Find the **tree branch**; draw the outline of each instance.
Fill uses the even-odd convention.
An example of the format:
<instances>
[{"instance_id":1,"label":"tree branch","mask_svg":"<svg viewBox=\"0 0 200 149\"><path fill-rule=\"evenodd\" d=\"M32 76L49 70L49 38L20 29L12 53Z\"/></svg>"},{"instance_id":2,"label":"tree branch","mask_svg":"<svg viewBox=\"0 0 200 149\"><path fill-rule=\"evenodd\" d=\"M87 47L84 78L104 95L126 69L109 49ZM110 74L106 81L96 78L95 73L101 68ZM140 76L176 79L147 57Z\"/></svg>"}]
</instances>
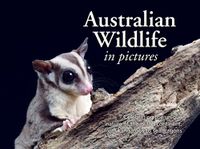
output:
<instances>
[{"instance_id":1,"label":"tree branch","mask_svg":"<svg viewBox=\"0 0 200 149\"><path fill-rule=\"evenodd\" d=\"M173 148L176 144L181 136L184 132L198 115L200 111L200 39L190 44L184 46L180 46L173 49L174 55L162 62L148 69L142 67L134 74L124 82L124 84L116 94L112 95L101 89L94 93L94 101L95 103L90 113L82 118L71 130L55 136L48 135L39 143L38 148L49 148L53 149L60 148L128 148L143 148L166 149Z\"/></svg>"}]
</instances>

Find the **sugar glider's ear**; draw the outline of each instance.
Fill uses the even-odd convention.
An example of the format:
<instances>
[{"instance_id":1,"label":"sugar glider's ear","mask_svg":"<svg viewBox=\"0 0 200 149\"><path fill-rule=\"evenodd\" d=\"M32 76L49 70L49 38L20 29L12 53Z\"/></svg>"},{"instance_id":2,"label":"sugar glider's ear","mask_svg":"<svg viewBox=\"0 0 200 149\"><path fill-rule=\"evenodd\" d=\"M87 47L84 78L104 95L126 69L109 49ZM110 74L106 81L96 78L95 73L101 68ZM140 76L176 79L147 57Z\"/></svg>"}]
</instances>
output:
<instances>
[{"instance_id":1,"label":"sugar glider's ear","mask_svg":"<svg viewBox=\"0 0 200 149\"><path fill-rule=\"evenodd\" d=\"M39 60L35 60L32 62L33 68L34 70L38 72L46 74L50 73L52 69L52 65L49 61Z\"/></svg>"},{"instance_id":2,"label":"sugar glider's ear","mask_svg":"<svg viewBox=\"0 0 200 149\"><path fill-rule=\"evenodd\" d=\"M88 42L87 44L88 38L89 37L86 37L82 44L75 50L74 51L78 53L83 59L85 55L86 51L87 53L88 46Z\"/></svg>"}]
</instances>

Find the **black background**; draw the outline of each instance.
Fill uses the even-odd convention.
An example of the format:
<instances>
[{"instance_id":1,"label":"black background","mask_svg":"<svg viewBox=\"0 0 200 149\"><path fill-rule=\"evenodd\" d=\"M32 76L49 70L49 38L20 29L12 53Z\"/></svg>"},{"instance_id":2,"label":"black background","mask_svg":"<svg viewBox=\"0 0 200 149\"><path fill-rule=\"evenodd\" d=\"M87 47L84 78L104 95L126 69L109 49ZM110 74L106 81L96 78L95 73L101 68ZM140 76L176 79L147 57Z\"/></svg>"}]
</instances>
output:
<instances>
[{"instance_id":1,"label":"black background","mask_svg":"<svg viewBox=\"0 0 200 149\"><path fill-rule=\"evenodd\" d=\"M149 67L160 61L162 61L171 55L170 49L177 45L190 43L194 40L199 38L200 34L200 13L198 3L193 1L184 2L182 1L178 4L169 1L165 2L157 0L129 1L123 1L119 2L115 1L89 1L85 2L81 1L65 2L27 2L10 2L2 4L1 21L1 37L1 56L0 60L1 68L1 75L0 79L1 83L1 105L0 109L1 115L1 132L0 149L13 148L13 141L20 132L25 120L26 112L28 104L35 94L37 75L32 69L31 62L35 59L50 59L61 53L67 52L79 46L85 37L89 37L89 50L86 57L93 68L94 74L94 87L103 87L112 92L116 92L121 83L138 68L141 66ZM96 16L108 16L108 17L124 15L125 16L142 16L142 10L154 11L155 16L173 16L176 20L176 28L166 28L160 29L163 36L167 38L167 47L163 49L121 49L125 52L127 50L146 53L159 53L159 58L157 62L129 62L119 65L109 62L103 62L104 56L106 50L116 52L119 50L112 48L101 48L92 32L94 28L82 28L85 22L89 12L92 10ZM175 148L199 148L200 118L197 118L190 128L187 130ZM96 30L104 30L97 27ZM118 27L114 30L120 30ZM143 30L149 30L147 28Z\"/></svg>"}]
</instances>

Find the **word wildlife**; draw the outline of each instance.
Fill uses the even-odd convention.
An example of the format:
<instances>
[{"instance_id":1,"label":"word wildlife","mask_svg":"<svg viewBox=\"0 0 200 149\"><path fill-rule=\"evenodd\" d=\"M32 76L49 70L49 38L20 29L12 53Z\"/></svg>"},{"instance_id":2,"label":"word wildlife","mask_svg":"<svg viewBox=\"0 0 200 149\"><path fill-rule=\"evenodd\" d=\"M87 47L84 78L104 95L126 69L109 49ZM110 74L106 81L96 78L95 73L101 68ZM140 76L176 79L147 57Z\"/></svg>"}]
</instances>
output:
<instances>
[{"instance_id":1,"label":"word wildlife","mask_svg":"<svg viewBox=\"0 0 200 149\"><path fill-rule=\"evenodd\" d=\"M105 30L107 31L92 31L95 36L101 48L102 47L110 47L111 45L117 48L151 48L155 48L159 47L163 48L167 46L167 40L166 38L161 36L161 32L158 30L153 31L152 33L149 31L137 30L129 32L126 31L128 30L116 31L109 31ZM154 17L154 12L145 10L143 12L143 16L141 17L125 17L121 15L118 17L112 16L114 17L96 17L92 11L89 12L87 19L83 27L104 28L119 28L146 28L145 30L148 28L157 28L176 27L175 21L175 17Z\"/></svg>"}]
</instances>

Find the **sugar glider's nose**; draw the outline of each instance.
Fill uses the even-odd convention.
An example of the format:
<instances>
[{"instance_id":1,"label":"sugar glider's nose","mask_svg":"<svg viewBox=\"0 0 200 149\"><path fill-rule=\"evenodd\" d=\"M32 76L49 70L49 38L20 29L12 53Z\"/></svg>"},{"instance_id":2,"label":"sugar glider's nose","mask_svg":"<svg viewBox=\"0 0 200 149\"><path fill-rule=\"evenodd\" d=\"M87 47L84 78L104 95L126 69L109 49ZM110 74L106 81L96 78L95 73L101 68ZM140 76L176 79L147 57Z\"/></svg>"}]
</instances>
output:
<instances>
[{"instance_id":1,"label":"sugar glider's nose","mask_svg":"<svg viewBox=\"0 0 200 149\"><path fill-rule=\"evenodd\" d=\"M85 92L87 93L91 93L93 89L93 86L91 84L89 85L85 88Z\"/></svg>"},{"instance_id":2,"label":"sugar glider's nose","mask_svg":"<svg viewBox=\"0 0 200 149\"><path fill-rule=\"evenodd\" d=\"M87 84L83 89L82 87L81 93L82 95L86 95L92 92L93 88L94 87L90 84Z\"/></svg>"}]
</instances>

